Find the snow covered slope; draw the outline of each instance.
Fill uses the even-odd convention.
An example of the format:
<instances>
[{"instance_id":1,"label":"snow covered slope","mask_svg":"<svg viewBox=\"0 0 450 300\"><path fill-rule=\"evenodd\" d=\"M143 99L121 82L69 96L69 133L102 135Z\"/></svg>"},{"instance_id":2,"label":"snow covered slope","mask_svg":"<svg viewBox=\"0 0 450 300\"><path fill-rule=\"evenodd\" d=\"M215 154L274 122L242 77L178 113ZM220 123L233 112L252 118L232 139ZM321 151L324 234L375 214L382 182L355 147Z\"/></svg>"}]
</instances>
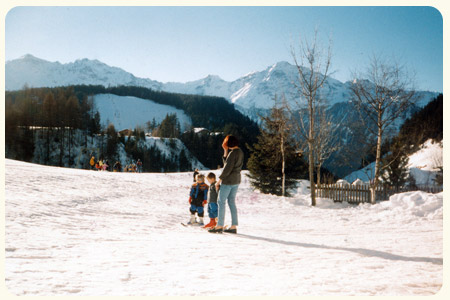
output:
<instances>
[{"instance_id":1,"label":"snow covered slope","mask_svg":"<svg viewBox=\"0 0 450 300\"><path fill-rule=\"evenodd\" d=\"M110 123L114 124L116 130L133 129L137 126L145 127L146 122L150 121L151 122L154 117L157 123L160 123L165 118L167 114L176 114L180 123L181 129L183 131L188 129L192 122L190 118L183 111L171 106L159 104L149 100L128 96L119 96L111 94L99 94L94 97L95 104L100 114L102 124L106 126Z\"/></svg>"},{"instance_id":2,"label":"snow covered slope","mask_svg":"<svg viewBox=\"0 0 450 300\"><path fill-rule=\"evenodd\" d=\"M80 169L90 169L89 162L92 155L98 159L102 153L101 149L105 144L105 139L98 135L86 139L84 134L76 130L73 134L71 148L71 154L69 157L69 152L65 151L61 159L62 165ZM207 169L203 165L186 147L179 139L167 139L156 137L146 137L145 141L141 140L138 142L141 149L154 147L159 151L161 155L167 159L178 161L183 150L186 158L191 165L191 169L197 168L201 170ZM35 144L32 162L45 165L59 165L60 155L60 145L57 143L53 143L47 148L46 138L44 134L38 132L35 137ZM117 149L117 158L123 166L135 161L133 157L125 151L125 144L119 143ZM111 157L105 157L112 166L113 162ZM47 158L47 151L50 152ZM160 171L163 172L162 168Z\"/></svg>"},{"instance_id":3,"label":"snow covered slope","mask_svg":"<svg viewBox=\"0 0 450 300\"><path fill-rule=\"evenodd\" d=\"M409 160L408 165L410 172L414 177L416 181L416 184L425 185L433 185L439 166L443 166L443 146L442 142L438 143L433 143L432 140L428 140L422 145L420 150L409 156ZM367 182L374 178L375 163L371 163L363 169L353 172L344 178L346 181L352 182L359 178L363 181Z\"/></svg>"},{"instance_id":4,"label":"snow covered slope","mask_svg":"<svg viewBox=\"0 0 450 300\"><path fill-rule=\"evenodd\" d=\"M228 296L261 295L283 296L322 295L326 296L347 295L432 295L438 292L443 282L443 244L442 193L435 195L418 192L400 194L381 204L352 206L319 199L316 208L309 205L307 182L302 182L293 198L286 199L254 192L245 177L238 191L237 202L240 224L237 235L208 233L199 228L185 228L179 224L188 220L188 195L193 173L147 174L101 172L51 167L6 160L5 187L5 286L13 295L90 295L130 295L153 296L164 295L207 296L224 295ZM231 220L227 210L226 225Z\"/></svg>"},{"instance_id":5,"label":"snow covered slope","mask_svg":"<svg viewBox=\"0 0 450 300\"><path fill-rule=\"evenodd\" d=\"M416 184L433 184L434 178L436 177L436 173L439 171L439 167L443 167L443 143L433 143L432 140L427 140L422 146L420 150L410 156L408 166L412 175L413 175L416 180Z\"/></svg>"},{"instance_id":6,"label":"snow covered slope","mask_svg":"<svg viewBox=\"0 0 450 300\"><path fill-rule=\"evenodd\" d=\"M167 158L172 158L180 156L181 151L184 151L188 159L191 164L191 169L207 170L207 168L195 157L192 154L187 148L182 141L176 138L171 139L167 138L153 137L146 137L145 142L145 147L149 148L152 147L156 147L161 153L163 155Z\"/></svg>"}]
</instances>

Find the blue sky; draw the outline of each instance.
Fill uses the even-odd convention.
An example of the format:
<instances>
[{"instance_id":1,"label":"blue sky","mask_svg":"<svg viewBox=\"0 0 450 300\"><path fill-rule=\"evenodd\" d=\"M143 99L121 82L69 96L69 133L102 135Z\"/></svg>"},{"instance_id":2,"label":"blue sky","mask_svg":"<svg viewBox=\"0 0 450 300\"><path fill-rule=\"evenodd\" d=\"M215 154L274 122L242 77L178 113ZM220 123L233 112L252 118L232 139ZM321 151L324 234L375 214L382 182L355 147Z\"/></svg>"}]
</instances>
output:
<instances>
[{"instance_id":1,"label":"blue sky","mask_svg":"<svg viewBox=\"0 0 450 300\"><path fill-rule=\"evenodd\" d=\"M137 76L165 82L170 81L186 82L199 79L211 74L218 75L224 79L231 81L252 71L260 71L279 61L293 62L290 52L291 45L298 46L300 38L311 38L317 26L323 45L327 45L330 36L333 44L332 77L342 81L351 80L351 71L362 69L367 65L370 55L377 54L395 58L415 71L417 88L442 92L443 86L443 27L441 14L433 7L16 7L9 11L5 21L5 60L15 59L27 53L43 59L65 63L82 58L96 59L113 66L119 67Z\"/></svg>"}]
</instances>

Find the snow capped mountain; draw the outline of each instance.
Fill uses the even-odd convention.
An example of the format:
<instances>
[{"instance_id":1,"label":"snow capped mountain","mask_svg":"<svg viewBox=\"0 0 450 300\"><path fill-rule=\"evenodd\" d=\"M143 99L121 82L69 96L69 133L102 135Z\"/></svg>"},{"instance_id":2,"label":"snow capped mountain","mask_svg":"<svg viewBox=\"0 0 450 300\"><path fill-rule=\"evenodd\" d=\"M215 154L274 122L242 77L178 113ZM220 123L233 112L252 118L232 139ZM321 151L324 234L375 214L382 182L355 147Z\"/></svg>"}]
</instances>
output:
<instances>
[{"instance_id":1,"label":"snow capped mountain","mask_svg":"<svg viewBox=\"0 0 450 300\"><path fill-rule=\"evenodd\" d=\"M261 71L252 72L231 82L226 81L215 75L211 75L199 80L183 83L170 82L164 83L144 78L139 78L119 68L109 66L97 60L81 59L71 63L64 64L42 60L31 55L25 55L24 57L6 62L6 90L15 90L20 89L26 84L31 87L46 87L63 86L75 84L86 84L110 86L125 85L140 86L162 91L190 94L205 95L223 97L234 103L240 111L250 116L254 116L258 110L267 110L273 106L275 96L280 97L284 95L291 104L298 96L298 90L295 83L299 80L297 67L285 61L279 62ZM327 96L327 101L330 106L337 103L348 102L350 98L350 82L344 83L329 77L325 83L322 93ZM420 106L427 103L438 93L426 92L422 92Z\"/></svg>"},{"instance_id":2,"label":"snow capped mountain","mask_svg":"<svg viewBox=\"0 0 450 300\"><path fill-rule=\"evenodd\" d=\"M154 89L159 89L159 83L148 79L138 78L131 74L119 68L109 66L97 60L81 59L71 63L63 64L56 62L51 62L37 58L28 54L20 58L6 62L5 70L6 76L5 85L6 83L6 90L15 90L23 88L24 84L30 87L47 87L64 86L78 84L113 86L120 85L133 85L146 87Z\"/></svg>"},{"instance_id":3,"label":"snow capped mountain","mask_svg":"<svg viewBox=\"0 0 450 300\"><path fill-rule=\"evenodd\" d=\"M163 84L162 89L169 92L188 94L207 95L228 98L231 92L230 86L228 82L222 79L216 75L211 75L199 80L183 83L170 82Z\"/></svg>"}]
</instances>

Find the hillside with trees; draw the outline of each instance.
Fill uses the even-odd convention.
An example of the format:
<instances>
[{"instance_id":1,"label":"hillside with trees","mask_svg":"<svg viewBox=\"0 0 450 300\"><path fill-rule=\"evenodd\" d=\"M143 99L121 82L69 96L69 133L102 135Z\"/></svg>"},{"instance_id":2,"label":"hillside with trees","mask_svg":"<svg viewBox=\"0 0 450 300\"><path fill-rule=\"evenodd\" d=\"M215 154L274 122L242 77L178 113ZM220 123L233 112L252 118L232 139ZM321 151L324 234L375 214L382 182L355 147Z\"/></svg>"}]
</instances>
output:
<instances>
[{"instance_id":1,"label":"hillside with trees","mask_svg":"<svg viewBox=\"0 0 450 300\"><path fill-rule=\"evenodd\" d=\"M442 141L443 137L443 94L440 94L433 100L420 110L407 119L401 127L398 136L394 139L404 145L409 145L408 155L415 152L421 144L430 139L437 142Z\"/></svg>"},{"instance_id":2,"label":"hillside with trees","mask_svg":"<svg viewBox=\"0 0 450 300\"><path fill-rule=\"evenodd\" d=\"M163 162L146 170L189 170L188 155L184 150L180 157L165 161L159 156L157 149L139 149L139 143L117 138L117 133L115 127L102 128L99 114L93 102L93 95L104 93L126 96L133 96L182 109L191 118L193 127L203 127L220 134L212 134L203 137L199 135L192 136L191 132L182 133L176 115L168 115L159 125L153 120L148 120L148 128L153 135L164 138L180 138L191 152L208 168L217 168L221 161L220 146L225 134L235 134L242 142L242 148L246 154L246 160L249 156L246 144L252 145L256 140L259 130L258 125L237 111L232 104L223 98L158 92L146 88L125 86L115 87L91 86L82 85L76 86L53 88L26 88L18 91L6 92L5 115L6 145L6 157L32 162L38 137L39 141L39 163L63 166L75 166L78 153L74 151L98 152L97 156L106 156L113 160L118 159L118 143L122 144L127 154L136 159L146 157L154 163L158 160ZM145 132L143 128L135 128L133 136L145 139ZM182 163L175 163L173 159L180 159Z\"/></svg>"},{"instance_id":3,"label":"hillside with trees","mask_svg":"<svg viewBox=\"0 0 450 300\"><path fill-rule=\"evenodd\" d=\"M56 88L26 89L15 92L6 92L5 109L5 115L6 157L26 161L32 160L35 147L34 138L39 135L45 142L45 153L43 161L47 165L50 161L51 147L57 146L59 151L58 165L63 166L63 156L68 155L69 165L73 164L74 155L72 148L76 134L81 132L86 146L88 138L101 132L99 113L94 110L92 100L85 95L75 94L74 89L69 87L67 88Z\"/></svg>"},{"instance_id":4,"label":"hillside with trees","mask_svg":"<svg viewBox=\"0 0 450 300\"><path fill-rule=\"evenodd\" d=\"M440 142L443 140L443 96L441 93L432 101L405 121L401 127L398 135L383 147L386 152L382 162L382 165L385 171L383 175L383 183L398 189L406 184L412 186L416 186L415 178L410 174L408 166L408 156L418 151L423 144L427 141ZM439 165L439 175L438 173L435 181L437 185L442 185L443 181L443 165Z\"/></svg>"}]
</instances>

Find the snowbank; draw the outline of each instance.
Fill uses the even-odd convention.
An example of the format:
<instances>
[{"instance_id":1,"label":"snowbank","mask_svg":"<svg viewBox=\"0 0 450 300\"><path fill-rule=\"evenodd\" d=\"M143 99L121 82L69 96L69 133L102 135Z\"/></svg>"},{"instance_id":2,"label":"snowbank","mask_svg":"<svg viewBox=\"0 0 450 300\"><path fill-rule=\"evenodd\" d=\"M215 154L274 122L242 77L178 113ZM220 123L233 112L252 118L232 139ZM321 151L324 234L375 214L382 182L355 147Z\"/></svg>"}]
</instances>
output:
<instances>
[{"instance_id":1,"label":"snowbank","mask_svg":"<svg viewBox=\"0 0 450 300\"><path fill-rule=\"evenodd\" d=\"M443 216L443 192L436 194L428 193L421 191L408 192L396 194L390 197L389 201L384 201L378 202L374 205L367 203L356 205L345 202L335 202L331 199L316 197L316 208L327 209L355 209L360 211L364 214L370 214L377 212L388 211L390 215L396 218L403 217L405 221L409 221L418 217L432 220L442 220ZM306 206L310 206L311 204L309 185L309 181L303 180L299 182L296 196L291 198L286 198L289 202L295 205Z\"/></svg>"},{"instance_id":2,"label":"snowbank","mask_svg":"<svg viewBox=\"0 0 450 300\"><path fill-rule=\"evenodd\" d=\"M414 216L421 217L429 219L443 219L443 192L436 194L432 194L419 191L414 191L416 192L411 192L396 194L390 197L390 200L386 202L381 202L380 204L383 208L392 210L393 211L405 215L409 214Z\"/></svg>"}]
</instances>

